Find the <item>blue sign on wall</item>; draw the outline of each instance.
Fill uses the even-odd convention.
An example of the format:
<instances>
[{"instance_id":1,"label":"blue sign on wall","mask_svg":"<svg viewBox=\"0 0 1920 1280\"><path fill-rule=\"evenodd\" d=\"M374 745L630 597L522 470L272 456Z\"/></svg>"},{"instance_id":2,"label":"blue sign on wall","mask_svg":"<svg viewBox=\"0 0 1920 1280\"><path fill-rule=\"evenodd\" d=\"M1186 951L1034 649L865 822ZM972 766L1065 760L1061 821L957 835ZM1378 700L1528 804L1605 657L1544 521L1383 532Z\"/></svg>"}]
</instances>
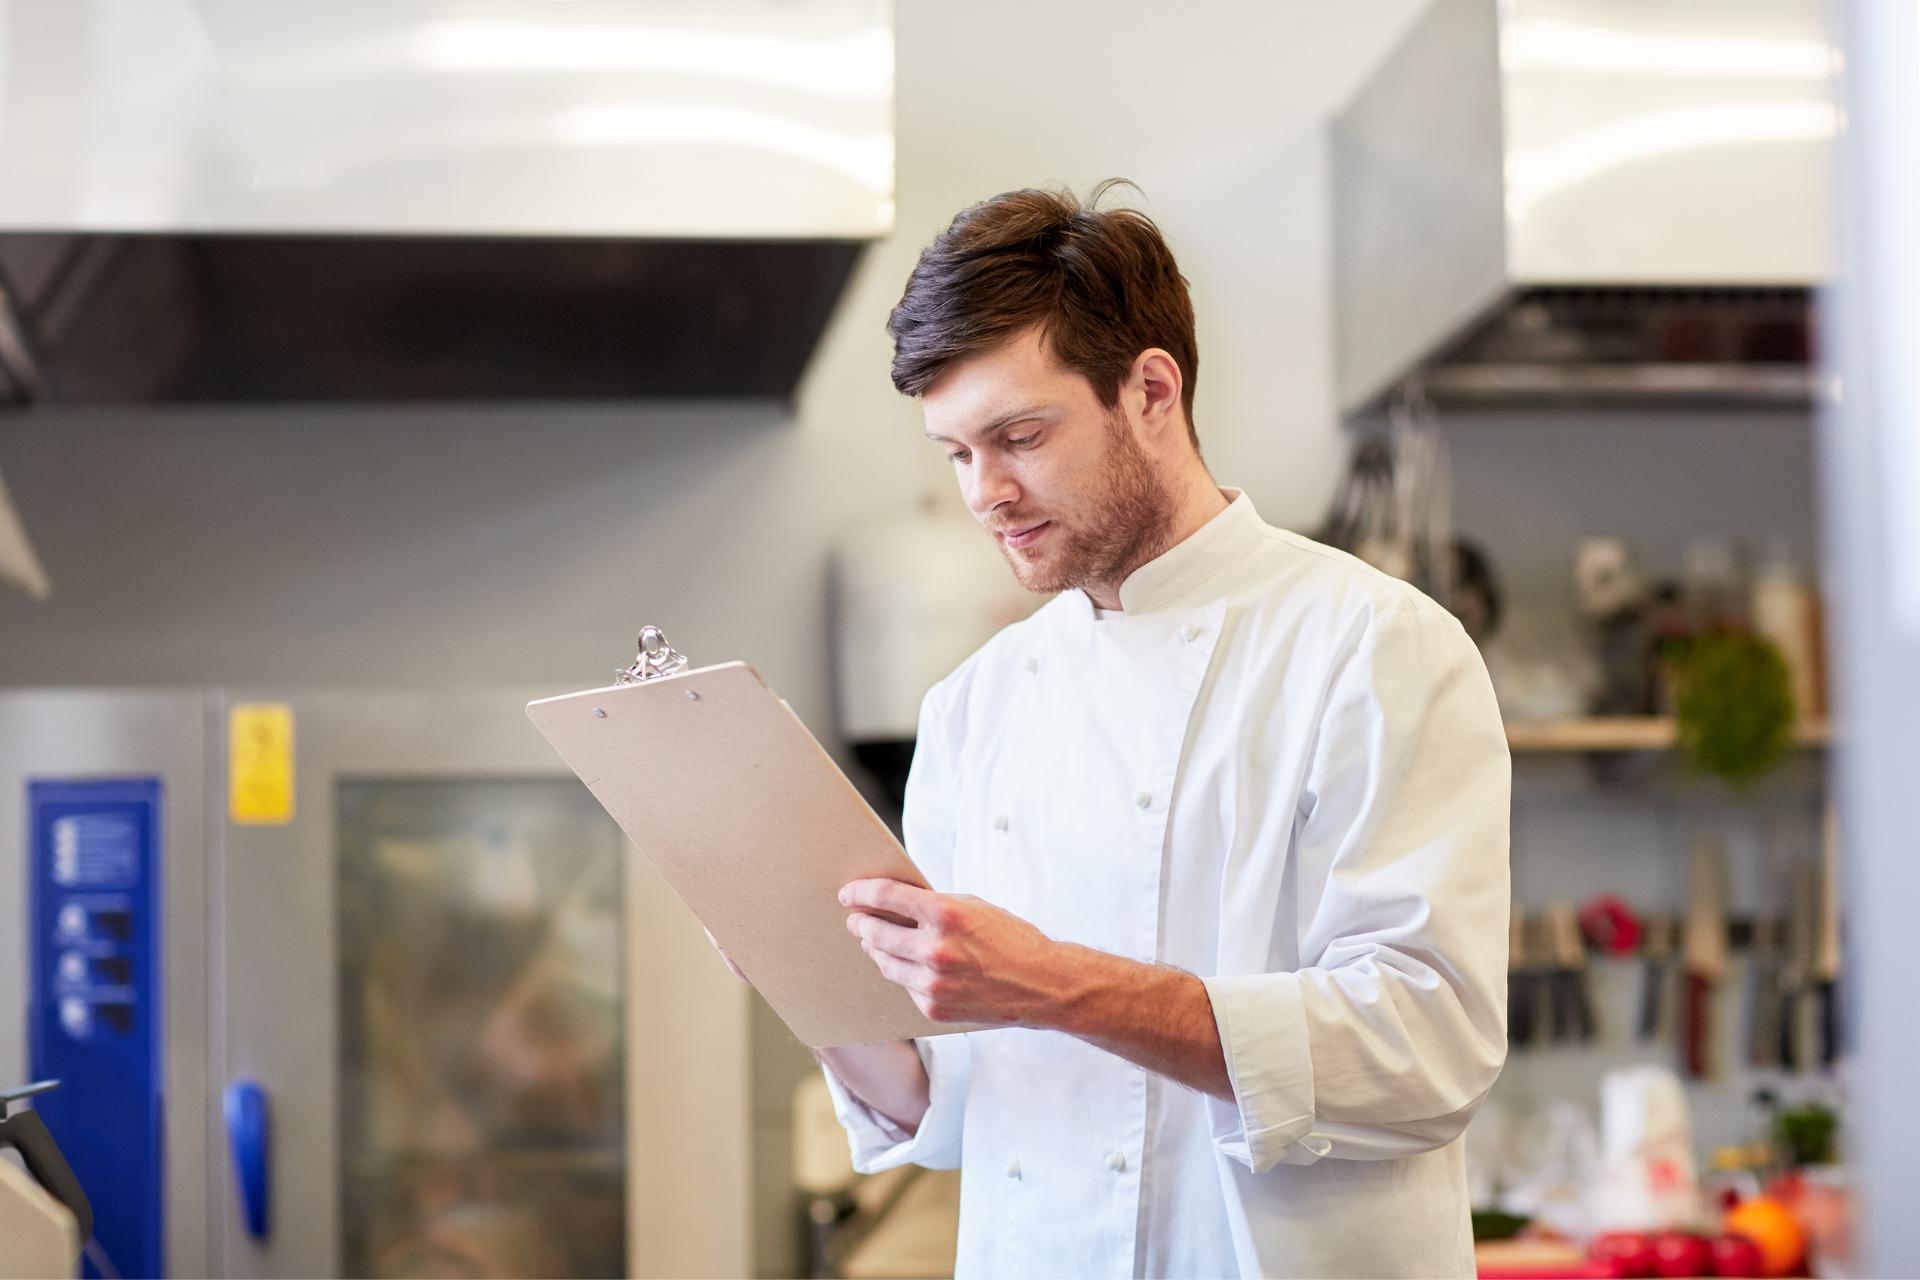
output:
<instances>
[{"instance_id":1,"label":"blue sign on wall","mask_svg":"<svg viewBox=\"0 0 1920 1280\"><path fill-rule=\"evenodd\" d=\"M32 1079L60 1079L62 1086L34 1103L93 1205L96 1241L119 1276L164 1275L163 1213L161 940L160 935L161 784L154 778L97 781L28 783L30 912L29 1054ZM89 1260L86 1275L100 1275Z\"/></svg>"}]
</instances>

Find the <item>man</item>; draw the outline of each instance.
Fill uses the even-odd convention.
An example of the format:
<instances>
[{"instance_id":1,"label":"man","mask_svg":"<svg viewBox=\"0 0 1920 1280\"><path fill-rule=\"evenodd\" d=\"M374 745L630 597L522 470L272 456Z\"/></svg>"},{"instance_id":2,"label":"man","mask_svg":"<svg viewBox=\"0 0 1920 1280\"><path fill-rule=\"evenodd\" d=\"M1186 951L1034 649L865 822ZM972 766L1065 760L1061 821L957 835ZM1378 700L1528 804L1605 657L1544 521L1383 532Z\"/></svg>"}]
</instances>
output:
<instances>
[{"instance_id":1,"label":"man","mask_svg":"<svg viewBox=\"0 0 1920 1280\"><path fill-rule=\"evenodd\" d=\"M848 925L878 968L934 1019L990 1025L990 1030L821 1053L860 1170L912 1163L963 1169L958 1273L1049 1276L1472 1275L1473 1261L1461 1132L1504 1062L1510 768L1500 717L1479 655L1452 616L1405 583L1259 519L1246 495L1214 484L1192 429L1197 353L1187 284L1150 219L1048 191L1016 191L968 208L924 251L890 320L896 387L922 399L927 435L948 453L965 500L1027 588L1060 594L1031 618L1003 631L926 696L906 799L906 846L936 892L880 879L845 886Z\"/></svg>"}]
</instances>

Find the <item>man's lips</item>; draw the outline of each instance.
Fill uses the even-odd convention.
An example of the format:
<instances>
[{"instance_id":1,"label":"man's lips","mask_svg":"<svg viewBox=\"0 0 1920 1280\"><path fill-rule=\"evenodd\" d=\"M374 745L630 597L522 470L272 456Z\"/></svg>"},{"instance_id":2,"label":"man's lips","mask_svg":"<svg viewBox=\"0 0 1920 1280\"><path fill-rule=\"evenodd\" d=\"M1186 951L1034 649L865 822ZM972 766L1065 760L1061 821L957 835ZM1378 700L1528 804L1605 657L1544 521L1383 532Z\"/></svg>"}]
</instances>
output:
<instances>
[{"instance_id":1,"label":"man's lips","mask_svg":"<svg viewBox=\"0 0 1920 1280\"><path fill-rule=\"evenodd\" d=\"M1039 538L1050 525L1050 520L1015 530L1001 530L1000 535L1007 545L1017 549L1026 547Z\"/></svg>"}]
</instances>

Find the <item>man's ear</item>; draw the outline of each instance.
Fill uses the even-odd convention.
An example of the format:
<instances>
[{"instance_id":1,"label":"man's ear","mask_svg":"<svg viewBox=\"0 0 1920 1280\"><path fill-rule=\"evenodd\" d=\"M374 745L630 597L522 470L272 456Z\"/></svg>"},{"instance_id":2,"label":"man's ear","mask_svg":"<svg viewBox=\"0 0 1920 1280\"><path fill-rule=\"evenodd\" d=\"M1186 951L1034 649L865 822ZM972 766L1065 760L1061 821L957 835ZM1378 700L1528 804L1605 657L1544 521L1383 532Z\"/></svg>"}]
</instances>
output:
<instances>
[{"instance_id":1,"label":"man's ear","mask_svg":"<svg viewBox=\"0 0 1920 1280\"><path fill-rule=\"evenodd\" d=\"M1148 348L1135 358L1129 374L1129 388L1137 397L1141 422L1150 437L1157 439L1168 429L1178 429L1184 437L1185 429L1181 424L1179 411L1182 401L1183 375L1177 363L1169 353L1159 348Z\"/></svg>"}]
</instances>

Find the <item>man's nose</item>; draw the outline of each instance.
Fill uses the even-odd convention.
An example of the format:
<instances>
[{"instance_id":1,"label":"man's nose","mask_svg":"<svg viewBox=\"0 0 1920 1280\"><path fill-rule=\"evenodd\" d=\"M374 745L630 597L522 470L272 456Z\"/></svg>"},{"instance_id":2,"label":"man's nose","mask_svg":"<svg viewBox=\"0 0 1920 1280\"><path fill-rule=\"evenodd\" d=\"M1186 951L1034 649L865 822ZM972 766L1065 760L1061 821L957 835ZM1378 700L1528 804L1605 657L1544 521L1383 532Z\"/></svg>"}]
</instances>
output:
<instances>
[{"instance_id":1,"label":"man's nose","mask_svg":"<svg viewBox=\"0 0 1920 1280\"><path fill-rule=\"evenodd\" d=\"M994 508L1017 501L1019 492L1009 468L997 460L976 456L975 464L970 470L965 498L969 507L976 517L984 519Z\"/></svg>"}]
</instances>

